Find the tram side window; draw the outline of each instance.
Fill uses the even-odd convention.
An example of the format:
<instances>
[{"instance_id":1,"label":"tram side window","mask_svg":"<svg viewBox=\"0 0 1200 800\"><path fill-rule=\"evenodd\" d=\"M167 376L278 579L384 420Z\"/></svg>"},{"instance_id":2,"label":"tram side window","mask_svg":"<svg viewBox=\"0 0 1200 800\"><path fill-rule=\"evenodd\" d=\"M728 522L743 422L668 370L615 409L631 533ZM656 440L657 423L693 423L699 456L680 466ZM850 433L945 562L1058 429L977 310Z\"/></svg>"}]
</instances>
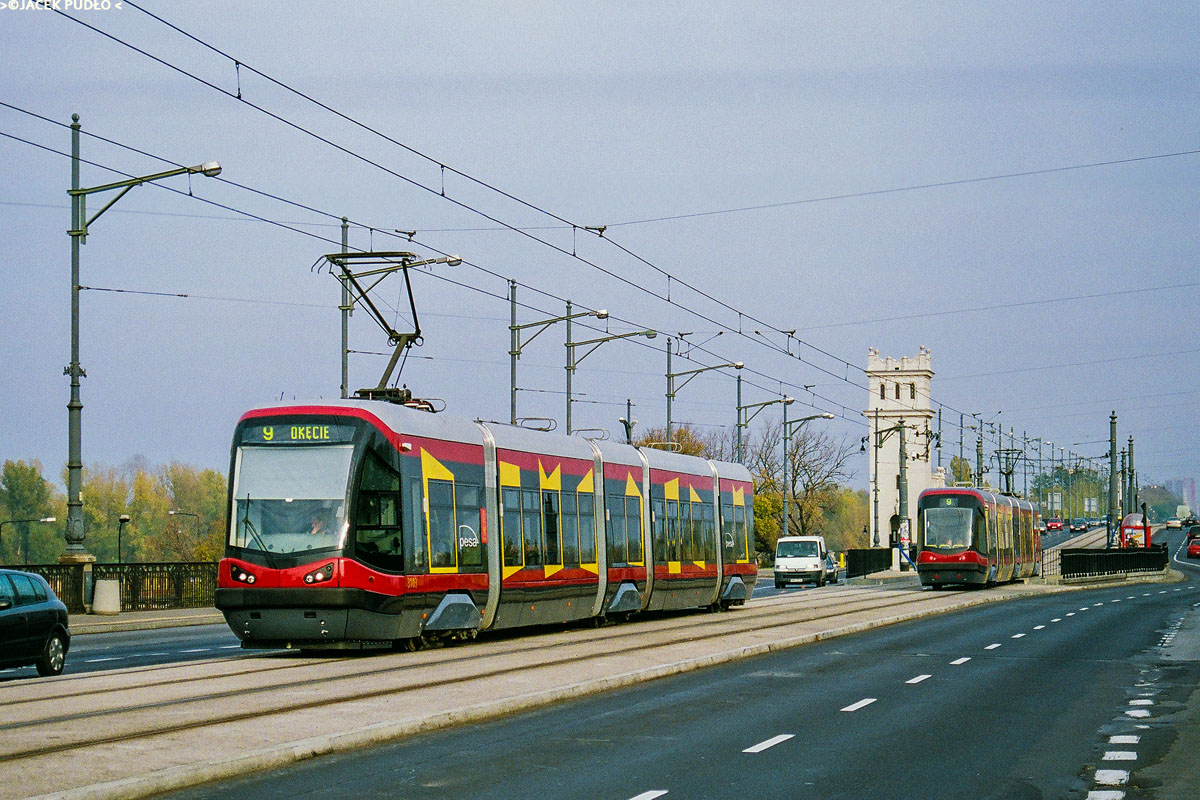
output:
<instances>
[{"instance_id":1,"label":"tram side window","mask_svg":"<svg viewBox=\"0 0 1200 800\"><path fill-rule=\"evenodd\" d=\"M525 566L531 566L543 565L540 498L538 490L522 490L522 511Z\"/></svg>"},{"instance_id":2,"label":"tram side window","mask_svg":"<svg viewBox=\"0 0 1200 800\"><path fill-rule=\"evenodd\" d=\"M702 534L704 546L703 554L703 558L706 562L716 560L717 556L716 549L716 534L714 526L714 511L713 506L709 503L705 503L701 505L702 521Z\"/></svg>"},{"instance_id":3,"label":"tram side window","mask_svg":"<svg viewBox=\"0 0 1200 800\"><path fill-rule=\"evenodd\" d=\"M724 559L726 563L731 563L736 561L737 557L737 551L734 522L733 506L722 502L722 533L721 537L724 551Z\"/></svg>"},{"instance_id":4,"label":"tram side window","mask_svg":"<svg viewBox=\"0 0 1200 800\"><path fill-rule=\"evenodd\" d=\"M428 481L430 557L431 568L454 568L457 560L455 533L454 483L447 481L432 479Z\"/></svg>"},{"instance_id":5,"label":"tram side window","mask_svg":"<svg viewBox=\"0 0 1200 800\"><path fill-rule=\"evenodd\" d=\"M422 481L417 477L407 477L406 481L408 501L405 505L409 512L409 517L406 523L407 544L406 565L407 571L413 574L422 574L428 570Z\"/></svg>"},{"instance_id":6,"label":"tram side window","mask_svg":"<svg viewBox=\"0 0 1200 800\"><path fill-rule=\"evenodd\" d=\"M559 492L551 490L542 490L542 506L545 537L545 563L557 565L562 563L559 536Z\"/></svg>"},{"instance_id":7,"label":"tram side window","mask_svg":"<svg viewBox=\"0 0 1200 800\"><path fill-rule=\"evenodd\" d=\"M628 562L627 552L625 508L623 497L619 495L609 495L607 504L608 516L608 522L606 536L608 547L608 563L610 567Z\"/></svg>"},{"instance_id":8,"label":"tram side window","mask_svg":"<svg viewBox=\"0 0 1200 800\"><path fill-rule=\"evenodd\" d=\"M681 501L679 506L680 510L680 528L681 536L680 561L686 561L695 560L694 533L694 523L692 515L693 503Z\"/></svg>"},{"instance_id":9,"label":"tram side window","mask_svg":"<svg viewBox=\"0 0 1200 800\"><path fill-rule=\"evenodd\" d=\"M502 493L502 529L504 565L511 567L518 567L523 565L522 548L521 519L521 490L514 488L503 488Z\"/></svg>"},{"instance_id":10,"label":"tram side window","mask_svg":"<svg viewBox=\"0 0 1200 800\"><path fill-rule=\"evenodd\" d=\"M459 482L456 487L456 495L458 559L459 566L467 568L483 566L482 521L483 493L480 485Z\"/></svg>"},{"instance_id":11,"label":"tram side window","mask_svg":"<svg viewBox=\"0 0 1200 800\"><path fill-rule=\"evenodd\" d=\"M404 568L401 529L400 475L390 468L376 454L370 453L364 466L357 499L355 552L364 563L389 571L400 571Z\"/></svg>"},{"instance_id":12,"label":"tram side window","mask_svg":"<svg viewBox=\"0 0 1200 800\"><path fill-rule=\"evenodd\" d=\"M643 561L642 554L642 519L640 498L625 496L625 511L628 548L628 561L631 563Z\"/></svg>"},{"instance_id":13,"label":"tram side window","mask_svg":"<svg viewBox=\"0 0 1200 800\"><path fill-rule=\"evenodd\" d=\"M573 492L563 492L561 498L561 528L563 565L568 566L578 566L580 562L577 505L577 495Z\"/></svg>"},{"instance_id":14,"label":"tram side window","mask_svg":"<svg viewBox=\"0 0 1200 800\"><path fill-rule=\"evenodd\" d=\"M593 564L597 562L594 506L594 495L590 493L582 493L578 495L580 559L581 563L588 564Z\"/></svg>"},{"instance_id":15,"label":"tram side window","mask_svg":"<svg viewBox=\"0 0 1200 800\"><path fill-rule=\"evenodd\" d=\"M667 554L667 560L672 562L680 561L679 530L679 504L677 501L667 500L667 537L668 541Z\"/></svg>"},{"instance_id":16,"label":"tram side window","mask_svg":"<svg viewBox=\"0 0 1200 800\"><path fill-rule=\"evenodd\" d=\"M665 504L663 500L652 500L652 509L653 555L656 563L666 563L667 559L667 543L665 509Z\"/></svg>"},{"instance_id":17,"label":"tram side window","mask_svg":"<svg viewBox=\"0 0 1200 800\"><path fill-rule=\"evenodd\" d=\"M746 515L744 506L734 506L734 513L735 539L739 560L748 560L749 557L746 530Z\"/></svg>"}]
</instances>

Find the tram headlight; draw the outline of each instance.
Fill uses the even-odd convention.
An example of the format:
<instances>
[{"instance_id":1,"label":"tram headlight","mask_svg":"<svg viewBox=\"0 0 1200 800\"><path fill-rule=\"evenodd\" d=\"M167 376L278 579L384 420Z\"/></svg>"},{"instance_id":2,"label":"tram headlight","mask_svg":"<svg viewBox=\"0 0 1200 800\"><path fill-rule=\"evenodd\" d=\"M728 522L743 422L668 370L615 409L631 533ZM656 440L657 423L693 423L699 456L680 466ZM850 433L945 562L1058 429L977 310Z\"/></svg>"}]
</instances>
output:
<instances>
[{"instance_id":1,"label":"tram headlight","mask_svg":"<svg viewBox=\"0 0 1200 800\"><path fill-rule=\"evenodd\" d=\"M235 564L231 566L230 576L233 581L253 585L257 580L256 576L245 569Z\"/></svg>"},{"instance_id":2,"label":"tram headlight","mask_svg":"<svg viewBox=\"0 0 1200 800\"><path fill-rule=\"evenodd\" d=\"M334 563L329 563L316 570L306 574L303 579L305 583L310 585L325 582L332 579L334 570Z\"/></svg>"}]
</instances>

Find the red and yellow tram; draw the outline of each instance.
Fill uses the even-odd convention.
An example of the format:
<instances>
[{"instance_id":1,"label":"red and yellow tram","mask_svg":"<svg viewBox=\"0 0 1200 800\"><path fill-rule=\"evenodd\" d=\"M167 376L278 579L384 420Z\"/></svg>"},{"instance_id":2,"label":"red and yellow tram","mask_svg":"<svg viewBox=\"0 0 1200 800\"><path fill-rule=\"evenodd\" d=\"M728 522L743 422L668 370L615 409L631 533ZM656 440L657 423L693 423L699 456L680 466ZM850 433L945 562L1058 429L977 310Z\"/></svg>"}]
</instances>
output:
<instances>
[{"instance_id":1,"label":"red and yellow tram","mask_svg":"<svg viewBox=\"0 0 1200 800\"><path fill-rule=\"evenodd\" d=\"M971 488L941 488L923 491L918 500L917 543L918 547L917 570L923 586L938 587L954 584L983 586L1031 577L1039 573L1041 560L1041 538L1038 528L1039 515L1030 501Z\"/></svg>"},{"instance_id":2,"label":"red and yellow tram","mask_svg":"<svg viewBox=\"0 0 1200 800\"><path fill-rule=\"evenodd\" d=\"M420 642L430 637L468 638L483 630L629 615L642 611L741 605L754 588L752 477L743 466L606 441L592 441L465 419L381 401L344 400L311 405L281 405L248 411L237 424L231 457L229 538L219 573L216 603L244 647L361 648Z\"/></svg>"}]
</instances>

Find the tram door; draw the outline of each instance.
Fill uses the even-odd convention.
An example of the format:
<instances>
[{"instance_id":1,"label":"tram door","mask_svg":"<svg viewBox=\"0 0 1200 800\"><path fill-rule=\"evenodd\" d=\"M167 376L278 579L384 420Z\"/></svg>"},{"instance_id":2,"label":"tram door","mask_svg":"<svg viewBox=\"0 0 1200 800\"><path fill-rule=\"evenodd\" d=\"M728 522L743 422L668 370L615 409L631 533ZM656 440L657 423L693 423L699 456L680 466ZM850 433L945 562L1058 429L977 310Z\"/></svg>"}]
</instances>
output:
<instances>
[{"instance_id":1,"label":"tram door","mask_svg":"<svg viewBox=\"0 0 1200 800\"><path fill-rule=\"evenodd\" d=\"M988 580L994 580L998 575L1000 567L999 530L998 528L996 506L985 506L985 518L987 529L989 559L993 573Z\"/></svg>"}]
</instances>

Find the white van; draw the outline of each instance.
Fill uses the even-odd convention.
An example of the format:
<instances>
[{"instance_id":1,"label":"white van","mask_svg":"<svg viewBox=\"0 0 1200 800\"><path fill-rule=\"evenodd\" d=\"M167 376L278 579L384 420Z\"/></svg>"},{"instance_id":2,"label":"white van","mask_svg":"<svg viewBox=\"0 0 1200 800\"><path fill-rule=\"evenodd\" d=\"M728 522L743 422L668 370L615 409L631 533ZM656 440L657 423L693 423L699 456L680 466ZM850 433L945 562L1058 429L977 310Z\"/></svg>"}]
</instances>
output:
<instances>
[{"instance_id":1,"label":"white van","mask_svg":"<svg viewBox=\"0 0 1200 800\"><path fill-rule=\"evenodd\" d=\"M778 538L776 549L774 573L775 587L780 588L793 581L810 582L822 587L826 581L825 559L827 551L823 536L787 536Z\"/></svg>"}]
</instances>

